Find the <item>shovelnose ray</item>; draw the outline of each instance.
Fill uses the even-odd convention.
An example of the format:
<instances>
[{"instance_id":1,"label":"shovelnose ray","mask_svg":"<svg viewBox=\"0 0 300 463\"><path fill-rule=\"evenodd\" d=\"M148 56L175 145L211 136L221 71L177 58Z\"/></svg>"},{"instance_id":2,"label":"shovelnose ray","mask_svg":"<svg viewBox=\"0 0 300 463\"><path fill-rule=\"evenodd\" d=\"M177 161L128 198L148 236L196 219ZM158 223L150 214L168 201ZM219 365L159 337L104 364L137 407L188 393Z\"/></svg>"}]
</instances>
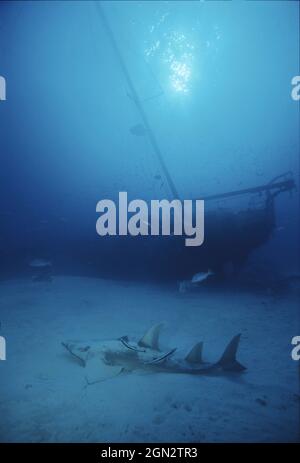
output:
<instances>
[{"instance_id":1,"label":"shovelnose ray","mask_svg":"<svg viewBox=\"0 0 300 463\"><path fill-rule=\"evenodd\" d=\"M86 343L78 341L69 341L61 343L65 349L84 367L86 380L88 384L93 384L116 376L124 372L130 372L136 370L147 370L153 372L161 372L180 373L198 375L221 374L225 374L229 372L241 372L247 368L237 361L236 356L241 334L234 336L227 346L220 359L214 363L204 362L202 356L203 346L202 342L197 343L191 350L185 358L175 356L176 348L165 351L161 351L159 345L159 336L162 325L161 323L150 328L138 342L130 341L127 335L118 339L105 341L93 341Z\"/></svg>"}]
</instances>

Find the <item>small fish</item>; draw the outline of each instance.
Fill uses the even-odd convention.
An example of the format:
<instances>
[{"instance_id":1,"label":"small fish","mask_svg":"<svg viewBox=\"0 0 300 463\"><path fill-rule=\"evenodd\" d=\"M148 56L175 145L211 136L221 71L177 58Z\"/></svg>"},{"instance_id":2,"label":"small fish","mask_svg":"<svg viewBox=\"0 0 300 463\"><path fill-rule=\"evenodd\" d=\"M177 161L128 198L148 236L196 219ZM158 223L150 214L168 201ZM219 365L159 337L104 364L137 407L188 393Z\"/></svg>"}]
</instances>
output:
<instances>
[{"instance_id":1,"label":"small fish","mask_svg":"<svg viewBox=\"0 0 300 463\"><path fill-rule=\"evenodd\" d=\"M51 261L43 259L38 258L30 261L29 266L35 268L40 268L51 267L52 265Z\"/></svg>"},{"instance_id":2,"label":"small fish","mask_svg":"<svg viewBox=\"0 0 300 463\"><path fill-rule=\"evenodd\" d=\"M194 283L200 283L204 281L210 276L214 274L215 273L210 270L206 271L208 272L200 272L194 275L192 278L191 282Z\"/></svg>"},{"instance_id":3,"label":"small fish","mask_svg":"<svg viewBox=\"0 0 300 463\"><path fill-rule=\"evenodd\" d=\"M136 124L138 125L133 126L130 128L130 132L132 135L139 136L145 136L146 132L146 128L141 124Z\"/></svg>"},{"instance_id":4,"label":"small fish","mask_svg":"<svg viewBox=\"0 0 300 463\"><path fill-rule=\"evenodd\" d=\"M161 179L161 175L158 174L154 176L154 179L159 180Z\"/></svg>"}]
</instances>

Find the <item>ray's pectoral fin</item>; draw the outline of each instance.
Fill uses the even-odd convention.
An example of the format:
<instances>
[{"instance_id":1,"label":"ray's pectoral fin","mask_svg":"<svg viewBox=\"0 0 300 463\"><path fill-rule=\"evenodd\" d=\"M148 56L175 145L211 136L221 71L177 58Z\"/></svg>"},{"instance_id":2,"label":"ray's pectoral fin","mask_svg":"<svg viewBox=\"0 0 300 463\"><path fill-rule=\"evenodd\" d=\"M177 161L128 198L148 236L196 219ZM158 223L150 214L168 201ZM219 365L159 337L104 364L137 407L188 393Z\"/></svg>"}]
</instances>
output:
<instances>
[{"instance_id":1,"label":"ray's pectoral fin","mask_svg":"<svg viewBox=\"0 0 300 463\"><path fill-rule=\"evenodd\" d=\"M140 340L138 343L139 346L159 351L159 336L161 328L162 328L163 324L162 323L153 326L148 330Z\"/></svg>"},{"instance_id":2,"label":"ray's pectoral fin","mask_svg":"<svg viewBox=\"0 0 300 463\"><path fill-rule=\"evenodd\" d=\"M202 353L203 349L203 342L199 342L194 346L185 358L186 362L190 363L191 364L198 364L203 363Z\"/></svg>"},{"instance_id":3,"label":"ray's pectoral fin","mask_svg":"<svg viewBox=\"0 0 300 463\"><path fill-rule=\"evenodd\" d=\"M85 369L85 377L88 385L94 384L114 377L118 375L122 372L123 368L124 367L112 365L107 364L100 358L95 357L90 359L86 364Z\"/></svg>"},{"instance_id":4,"label":"ray's pectoral fin","mask_svg":"<svg viewBox=\"0 0 300 463\"><path fill-rule=\"evenodd\" d=\"M242 334L239 334L232 338L232 339L227 346L221 358L217 363L216 365L220 367L225 371L240 372L247 369L246 368L245 366L244 366L236 360L236 356L238 348L241 335Z\"/></svg>"}]
</instances>

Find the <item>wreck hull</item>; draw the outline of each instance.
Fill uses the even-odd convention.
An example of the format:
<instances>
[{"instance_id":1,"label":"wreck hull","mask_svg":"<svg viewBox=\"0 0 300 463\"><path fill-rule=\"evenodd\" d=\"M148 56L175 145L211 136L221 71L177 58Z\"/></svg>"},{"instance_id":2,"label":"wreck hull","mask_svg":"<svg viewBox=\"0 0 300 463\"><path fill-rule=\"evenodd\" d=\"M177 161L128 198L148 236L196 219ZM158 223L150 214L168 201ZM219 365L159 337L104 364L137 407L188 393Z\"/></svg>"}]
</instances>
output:
<instances>
[{"instance_id":1,"label":"wreck hull","mask_svg":"<svg viewBox=\"0 0 300 463\"><path fill-rule=\"evenodd\" d=\"M225 265L231 263L236 272L245 263L250 253L256 248L267 242L275 226L275 218L273 204L261 210L247 210L236 213L229 211L219 211L207 213L205 217L205 234L204 243L198 247L186 247L184 237L173 236L169 237L164 236L154 237L110 237L100 238L97 244L97 255L105 261L105 274L110 273L131 276L145 276L155 278L162 278L179 279L190 278L197 272L211 269L217 273L222 272Z\"/></svg>"},{"instance_id":2,"label":"wreck hull","mask_svg":"<svg viewBox=\"0 0 300 463\"><path fill-rule=\"evenodd\" d=\"M185 246L185 236L98 236L95 229L95 220L80 225L72 221L62 225L47 225L46 231L42 228L30 233L30 239L26 235L10 248L6 247L2 255L0 270L3 276L8 276L16 271L33 273L28 264L31 256L42 256L52 261L52 274L94 275L109 278L136 278L160 280L189 279L196 273L210 269L220 274L226 264L231 263L234 270L238 270L246 261L251 252L268 241L275 226L274 200L271 200L262 209L249 209L236 212L229 210L214 210L205 213L205 232L204 243L200 246Z\"/></svg>"}]
</instances>

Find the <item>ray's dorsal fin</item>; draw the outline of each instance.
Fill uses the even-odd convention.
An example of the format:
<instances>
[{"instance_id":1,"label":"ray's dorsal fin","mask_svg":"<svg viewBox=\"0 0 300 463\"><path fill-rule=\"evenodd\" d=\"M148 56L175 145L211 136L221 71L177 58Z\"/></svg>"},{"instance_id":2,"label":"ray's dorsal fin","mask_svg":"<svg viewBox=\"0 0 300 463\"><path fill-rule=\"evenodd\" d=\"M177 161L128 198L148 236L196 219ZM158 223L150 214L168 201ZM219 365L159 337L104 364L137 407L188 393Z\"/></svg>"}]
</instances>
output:
<instances>
[{"instance_id":1,"label":"ray's dorsal fin","mask_svg":"<svg viewBox=\"0 0 300 463\"><path fill-rule=\"evenodd\" d=\"M139 341L138 344L139 346L148 348L159 351L159 336L161 328L164 325L161 323L156 325L155 325L150 328Z\"/></svg>"},{"instance_id":2,"label":"ray's dorsal fin","mask_svg":"<svg viewBox=\"0 0 300 463\"><path fill-rule=\"evenodd\" d=\"M202 355L203 347L203 342L199 342L194 346L185 358L186 361L191 364L203 363Z\"/></svg>"},{"instance_id":3,"label":"ray's dorsal fin","mask_svg":"<svg viewBox=\"0 0 300 463\"><path fill-rule=\"evenodd\" d=\"M217 363L218 366L222 367L223 370L228 371L242 371L246 369L246 367L245 367L236 360L237 349L238 349L241 334L237 334L239 335L234 336L227 346L222 356L218 362Z\"/></svg>"}]
</instances>

